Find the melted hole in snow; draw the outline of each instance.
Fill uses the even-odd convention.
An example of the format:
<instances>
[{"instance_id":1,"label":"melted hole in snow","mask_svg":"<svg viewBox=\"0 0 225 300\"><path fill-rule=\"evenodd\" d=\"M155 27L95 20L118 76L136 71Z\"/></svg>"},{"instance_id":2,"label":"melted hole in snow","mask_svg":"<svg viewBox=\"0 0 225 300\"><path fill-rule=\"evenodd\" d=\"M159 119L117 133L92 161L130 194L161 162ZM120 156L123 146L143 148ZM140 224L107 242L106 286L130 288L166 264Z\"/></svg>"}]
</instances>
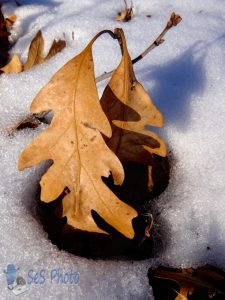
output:
<instances>
[{"instance_id":1,"label":"melted hole in snow","mask_svg":"<svg viewBox=\"0 0 225 300\"><path fill-rule=\"evenodd\" d=\"M77 230L66 224L66 217L62 218L56 217L61 215L62 200L69 191L67 187L58 199L49 203L44 203L40 201L40 188L37 194L37 207L38 215L43 225L44 229L48 234L48 238L59 248L80 256L90 258L109 258L117 257L121 259L144 259L154 256L154 250L153 244L154 236L154 227L150 226L151 220L148 206L154 198L164 191L168 184L169 180L169 165L168 158L164 158L154 155L153 159L152 178L154 182L154 188L150 191L149 178L149 171L148 167L143 165L132 162L128 162L124 167L125 171L125 179L122 186L114 185L112 177L106 178L101 178L104 182L117 196L121 200L135 208L140 215L132 221L135 232L135 236L133 240L128 239L118 232L112 227L104 221L96 211L92 210L91 213L96 223L100 228L109 233L109 235L91 233ZM146 228L150 228L150 237L146 237Z\"/></svg>"}]
</instances>

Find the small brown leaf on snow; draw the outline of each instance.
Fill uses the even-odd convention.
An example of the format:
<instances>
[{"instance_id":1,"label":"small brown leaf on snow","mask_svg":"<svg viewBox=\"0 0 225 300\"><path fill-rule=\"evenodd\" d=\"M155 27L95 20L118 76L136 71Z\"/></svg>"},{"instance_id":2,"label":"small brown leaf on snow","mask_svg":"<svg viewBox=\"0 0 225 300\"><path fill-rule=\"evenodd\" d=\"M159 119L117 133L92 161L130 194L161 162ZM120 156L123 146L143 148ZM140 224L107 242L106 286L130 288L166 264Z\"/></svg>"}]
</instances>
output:
<instances>
[{"instance_id":1,"label":"small brown leaf on snow","mask_svg":"<svg viewBox=\"0 0 225 300\"><path fill-rule=\"evenodd\" d=\"M22 71L22 66L19 58L17 54L14 54L12 58L8 64L2 68L0 70L4 72L5 73L18 73Z\"/></svg>"},{"instance_id":2,"label":"small brown leaf on snow","mask_svg":"<svg viewBox=\"0 0 225 300\"><path fill-rule=\"evenodd\" d=\"M26 62L23 67L24 70L28 70L35 65L43 63L44 59L43 53L44 49L44 40L42 34L43 33L39 30L34 38L31 42L28 53L28 57Z\"/></svg>"},{"instance_id":3,"label":"small brown leaf on snow","mask_svg":"<svg viewBox=\"0 0 225 300\"><path fill-rule=\"evenodd\" d=\"M60 39L61 40L55 41L57 40L54 40L46 57L45 56L45 60L47 60L51 58L57 54L58 53L62 51L62 49L64 49L66 45L66 42L65 41Z\"/></svg>"}]
</instances>

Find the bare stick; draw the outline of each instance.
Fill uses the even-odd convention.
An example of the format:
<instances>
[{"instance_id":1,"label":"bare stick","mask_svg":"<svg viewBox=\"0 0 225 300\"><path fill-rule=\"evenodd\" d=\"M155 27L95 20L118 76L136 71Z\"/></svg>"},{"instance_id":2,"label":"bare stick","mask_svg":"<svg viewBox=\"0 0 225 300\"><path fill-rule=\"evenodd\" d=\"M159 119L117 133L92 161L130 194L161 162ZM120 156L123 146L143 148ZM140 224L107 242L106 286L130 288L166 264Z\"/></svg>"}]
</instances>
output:
<instances>
[{"instance_id":1,"label":"bare stick","mask_svg":"<svg viewBox=\"0 0 225 300\"><path fill-rule=\"evenodd\" d=\"M146 239L147 237L148 239L151 235L151 230L154 224L153 218L152 214L149 214L148 217L148 221L147 219L148 224L146 228L145 229L144 237L143 237L138 246L139 247L141 246Z\"/></svg>"},{"instance_id":2,"label":"bare stick","mask_svg":"<svg viewBox=\"0 0 225 300\"><path fill-rule=\"evenodd\" d=\"M170 19L167 24L166 26L160 34L152 44L142 53L132 60L132 64L134 64L141 60L144 57L151 51L155 48L163 43L164 41L163 37L165 36L165 35L169 30L170 29L175 26L179 23L181 22L182 18L174 13L172 13ZM107 72L101 75L96 78L96 82L99 82L108 78L113 74L114 70L113 71Z\"/></svg>"},{"instance_id":3,"label":"bare stick","mask_svg":"<svg viewBox=\"0 0 225 300\"><path fill-rule=\"evenodd\" d=\"M160 45L164 42L163 38L168 31L179 23L181 22L182 18L178 15L173 12L170 17L170 19L167 24L166 26L160 34L152 44L142 53L132 60L132 64L134 64L141 60L144 57L151 51L155 48ZM96 78L96 83L97 83L104 80L108 78L113 74L114 70L113 71L107 72L101 75ZM30 123L30 119L32 115L30 115L20 122L14 127L10 130L11 133L17 129L19 124L19 126L23 125L25 123ZM39 114L33 114L34 118L41 119L47 116L47 114L51 111L46 111ZM111 34L113 38L116 38L114 34L110 31L104 31L107 32ZM128 5L127 4L126 0L124 0L126 6Z\"/></svg>"}]
</instances>

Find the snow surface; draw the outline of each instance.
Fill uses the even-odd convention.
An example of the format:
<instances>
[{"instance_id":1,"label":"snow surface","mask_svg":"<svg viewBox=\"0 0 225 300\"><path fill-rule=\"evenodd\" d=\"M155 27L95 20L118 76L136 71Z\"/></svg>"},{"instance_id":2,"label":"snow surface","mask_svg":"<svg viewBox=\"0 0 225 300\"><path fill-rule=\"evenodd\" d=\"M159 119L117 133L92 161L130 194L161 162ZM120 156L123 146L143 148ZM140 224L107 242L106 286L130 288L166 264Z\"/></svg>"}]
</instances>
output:
<instances>
[{"instance_id":1,"label":"snow surface","mask_svg":"<svg viewBox=\"0 0 225 300\"><path fill-rule=\"evenodd\" d=\"M17 14L17 20L12 31L12 40L17 42L10 52L16 53L25 61L29 43L38 30L42 30L46 42L45 51L47 52L53 39L66 38L67 46L63 51L51 60L24 73L0 76L0 199L1 203L0 220L0 299L14 299L15 297L7 288L3 271L10 262L20 268L22 277L26 278L27 270L33 269L37 272L44 268L48 273L55 268L61 268L64 272L79 271L81 280L78 285L52 284L47 279L44 285L29 285L29 291L17 297L25 299L153 299L151 288L148 283L147 271L150 266L159 264L181 267L210 263L225 269L225 179L225 141L224 137L225 127L225 86L224 73L225 59L224 55L225 39L225 0L219 0L172 0L153 0L149 1L133 0L135 18L131 22L122 24L115 21L115 16L123 7L123 1L77 0L20 0L22 6L18 7L10 0L3 5L3 10L6 15ZM43 165L20 173L17 170L17 160L21 151L45 126L41 126L35 130L26 130L8 138L4 131L13 125L28 113L28 109L33 98L40 89L63 64L81 51L94 34L103 29L124 28L131 57L135 57L147 47L161 31L172 11L179 13L183 18L182 23L167 34L165 43L135 65L138 78L149 92L155 103L163 113L166 120L165 127L158 132L166 139L169 148L172 152L173 167L169 186L156 202L156 210L161 212L161 227L165 233L163 242L164 246L157 258L138 262L88 260L58 250L49 240L36 216L34 200L38 181L43 171ZM112 69L120 61L120 51L117 43L112 41L110 37L105 36L98 39L94 47L96 76ZM105 83L99 84L99 94L103 90ZM151 19L145 16L151 14Z\"/></svg>"}]
</instances>

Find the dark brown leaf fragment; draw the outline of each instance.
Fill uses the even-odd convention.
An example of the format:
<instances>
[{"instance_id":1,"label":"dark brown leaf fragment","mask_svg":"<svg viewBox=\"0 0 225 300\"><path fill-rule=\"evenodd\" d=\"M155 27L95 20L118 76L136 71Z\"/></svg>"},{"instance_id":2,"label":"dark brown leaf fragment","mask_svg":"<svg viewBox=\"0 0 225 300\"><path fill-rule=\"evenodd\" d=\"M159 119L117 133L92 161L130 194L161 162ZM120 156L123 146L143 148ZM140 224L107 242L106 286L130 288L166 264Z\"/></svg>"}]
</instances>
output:
<instances>
[{"instance_id":1,"label":"dark brown leaf fragment","mask_svg":"<svg viewBox=\"0 0 225 300\"><path fill-rule=\"evenodd\" d=\"M10 34L7 30L6 23L3 15L1 9L1 3L0 6L0 68L6 65L9 57L8 52L10 48L10 44L8 38L8 37Z\"/></svg>"},{"instance_id":2,"label":"dark brown leaf fragment","mask_svg":"<svg viewBox=\"0 0 225 300\"><path fill-rule=\"evenodd\" d=\"M46 57L45 56L45 60L47 60L51 58L56 55L56 54L60 52L66 47L66 43L65 41L60 39L61 40L55 41L57 40L54 40Z\"/></svg>"},{"instance_id":3,"label":"dark brown leaf fragment","mask_svg":"<svg viewBox=\"0 0 225 300\"><path fill-rule=\"evenodd\" d=\"M148 273L150 285L152 285L154 294L155 300L176 300L180 299L197 300L209 300L211 299L216 300L220 300L225 299L225 273L219 269L212 266L204 266L196 269L192 268L186 269L176 269L160 267L160 268L153 270L149 270L149 273Z\"/></svg>"}]
</instances>

